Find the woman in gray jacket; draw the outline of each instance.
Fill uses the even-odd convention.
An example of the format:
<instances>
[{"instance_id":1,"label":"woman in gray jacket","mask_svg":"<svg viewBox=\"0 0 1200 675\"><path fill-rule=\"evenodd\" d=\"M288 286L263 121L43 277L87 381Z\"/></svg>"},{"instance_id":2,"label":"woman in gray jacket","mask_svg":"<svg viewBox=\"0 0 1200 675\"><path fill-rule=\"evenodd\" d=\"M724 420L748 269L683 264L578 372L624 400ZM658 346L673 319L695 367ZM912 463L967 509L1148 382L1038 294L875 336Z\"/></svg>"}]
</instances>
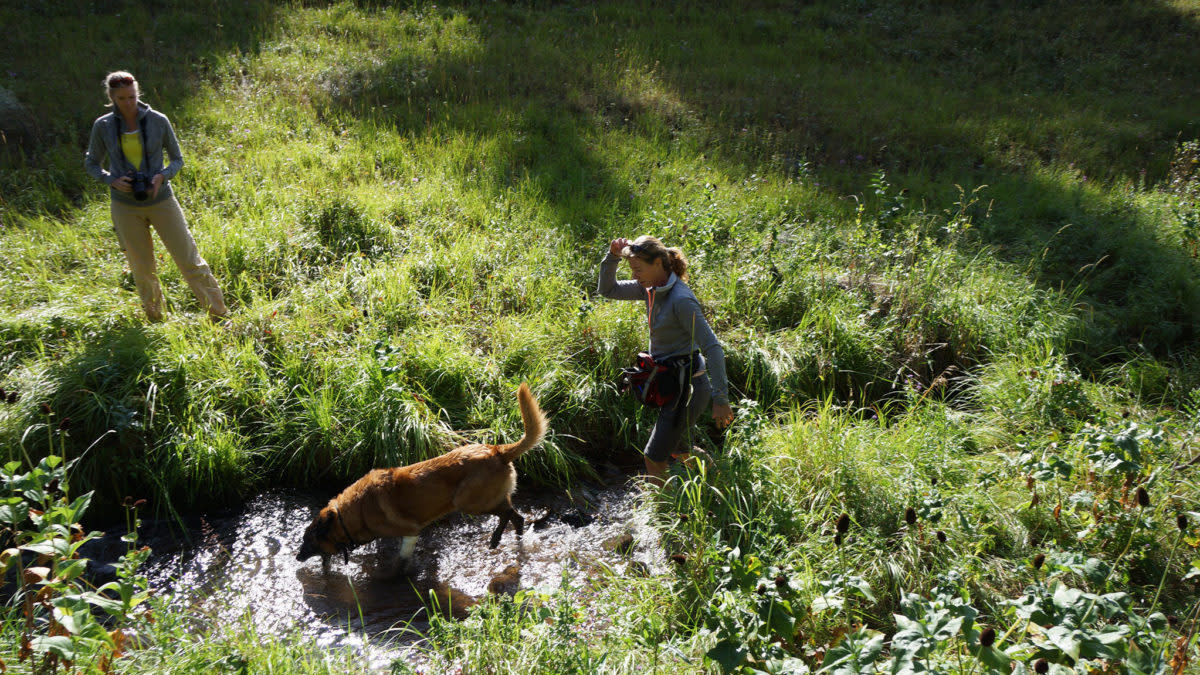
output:
<instances>
[{"instance_id":1,"label":"woman in gray jacket","mask_svg":"<svg viewBox=\"0 0 1200 675\"><path fill-rule=\"evenodd\" d=\"M114 110L94 120L84 165L90 175L110 186L111 212L114 227L132 273L145 313L152 323L163 319L163 297L157 274L150 226L154 227L198 301L214 320L220 320L229 314L221 291L208 265L200 256L179 204L172 192L169 180L183 167L183 161L173 129L167 117L139 100L138 82L129 72L117 71L105 76L104 87ZM163 166L164 149L171 161ZM107 168L100 164L107 158Z\"/></svg>"},{"instance_id":2,"label":"woman in gray jacket","mask_svg":"<svg viewBox=\"0 0 1200 675\"><path fill-rule=\"evenodd\" d=\"M729 400L723 349L704 317L698 301L686 283L688 262L680 249L667 247L656 237L642 236L633 241L623 238L613 239L600 267L598 292L606 298L645 302L649 331L649 352L657 363L682 363L691 377L690 397L686 387L676 402L662 407L644 451L646 469L653 481L662 482L670 455L687 453L679 447L686 433L696 422L711 400L713 417L720 429L734 420ZM628 260L633 280L616 281L616 269L622 259Z\"/></svg>"}]
</instances>

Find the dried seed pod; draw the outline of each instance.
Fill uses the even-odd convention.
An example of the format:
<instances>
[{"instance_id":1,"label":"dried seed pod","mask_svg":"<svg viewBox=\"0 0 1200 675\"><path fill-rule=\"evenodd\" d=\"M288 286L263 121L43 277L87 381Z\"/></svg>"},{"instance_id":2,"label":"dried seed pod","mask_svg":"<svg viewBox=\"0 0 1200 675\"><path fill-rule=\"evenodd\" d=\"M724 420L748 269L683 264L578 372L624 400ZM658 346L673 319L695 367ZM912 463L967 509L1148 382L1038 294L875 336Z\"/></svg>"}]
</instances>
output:
<instances>
[{"instance_id":1,"label":"dried seed pod","mask_svg":"<svg viewBox=\"0 0 1200 675\"><path fill-rule=\"evenodd\" d=\"M1188 518L1186 514L1181 513L1176 516L1176 523L1177 527L1181 532L1185 532L1188 527Z\"/></svg>"},{"instance_id":2,"label":"dried seed pod","mask_svg":"<svg viewBox=\"0 0 1200 675\"><path fill-rule=\"evenodd\" d=\"M71 417L65 417L59 422L58 429L61 431L65 431L69 429L71 422Z\"/></svg>"},{"instance_id":3,"label":"dried seed pod","mask_svg":"<svg viewBox=\"0 0 1200 675\"><path fill-rule=\"evenodd\" d=\"M946 534L941 529L936 532L936 537L938 541L942 543L946 543L947 539Z\"/></svg>"},{"instance_id":4,"label":"dried seed pod","mask_svg":"<svg viewBox=\"0 0 1200 675\"><path fill-rule=\"evenodd\" d=\"M1061 502L1056 504L1053 510L1053 517L1057 520L1061 519L1060 513L1061 515L1061 510L1062 506Z\"/></svg>"},{"instance_id":5,"label":"dried seed pod","mask_svg":"<svg viewBox=\"0 0 1200 675\"><path fill-rule=\"evenodd\" d=\"M1031 474L1026 476L1026 483L1027 489L1032 491L1035 486L1035 479Z\"/></svg>"},{"instance_id":6,"label":"dried seed pod","mask_svg":"<svg viewBox=\"0 0 1200 675\"><path fill-rule=\"evenodd\" d=\"M915 524L917 517L915 509L912 507L907 507L904 513L905 522L909 525Z\"/></svg>"},{"instance_id":7,"label":"dried seed pod","mask_svg":"<svg viewBox=\"0 0 1200 675\"><path fill-rule=\"evenodd\" d=\"M1145 508L1150 506L1150 498L1148 493L1144 487L1139 486L1136 493L1137 502L1141 507Z\"/></svg>"},{"instance_id":8,"label":"dried seed pod","mask_svg":"<svg viewBox=\"0 0 1200 675\"><path fill-rule=\"evenodd\" d=\"M834 538L834 542L836 546L841 546L842 542L843 542L843 538L841 533L837 533Z\"/></svg>"},{"instance_id":9,"label":"dried seed pod","mask_svg":"<svg viewBox=\"0 0 1200 675\"><path fill-rule=\"evenodd\" d=\"M848 514L842 513L836 521L836 530L839 534L843 534L847 532L850 524L850 519Z\"/></svg>"},{"instance_id":10,"label":"dried seed pod","mask_svg":"<svg viewBox=\"0 0 1200 675\"><path fill-rule=\"evenodd\" d=\"M1036 661L1034 665L1034 671L1040 675L1043 675L1049 672L1049 664L1046 658L1041 658Z\"/></svg>"},{"instance_id":11,"label":"dried seed pod","mask_svg":"<svg viewBox=\"0 0 1200 675\"><path fill-rule=\"evenodd\" d=\"M758 595L765 595L767 591L767 588L765 584L761 584L757 587L756 591Z\"/></svg>"},{"instance_id":12,"label":"dried seed pod","mask_svg":"<svg viewBox=\"0 0 1200 675\"><path fill-rule=\"evenodd\" d=\"M39 409L42 414L47 416L52 414L52 410L48 403L44 402L40 404Z\"/></svg>"},{"instance_id":13,"label":"dried seed pod","mask_svg":"<svg viewBox=\"0 0 1200 675\"><path fill-rule=\"evenodd\" d=\"M788 581L787 577L781 574L776 577L774 581L776 588L783 589L788 587Z\"/></svg>"},{"instance_id":14,"label":"dried seed pod","mask_svg":"<svg viewBox=\"0 0 1200 675\"><path fill-rule=\"evenodd\" d=\"M989 648L994 644L996 636L995 628L989 627L983 630L980 635L980 643L984 648Z\"/></svg>"},{"instance_id":15,"label":"dried seed pod","mask_svg":"<svg viewBox=\"0 0 1200 675\"><path fill-rule=\"evenodd\" d=\"M1034 557L1033 562L1033 566L1035 570L1040 570L1044 563L1046 557L1044 553L1039 553Z\"/></svg>"},{"instance_id":16,"label":"dried seed pod","mask_svg":"<svg viewBox=\"0 0 1200 675\"><path fill-rule=\"evenodd\" d=\"M1040 496L1038 492L1034 492L1032 496L1030 506L1035 507L1039 505L1040 501Z\"/></svg>"},{"instance_id":17,"label":"dried seed pod","mask_svg":"<svg viewBox=\"0 0 1200 675\"><path fill-rule=\"evenodd\" d=\"M683 554L674 554L669 557L673 562L679 565L686 564L687 560L687 556Z\"/></svg>"}]
</instances>

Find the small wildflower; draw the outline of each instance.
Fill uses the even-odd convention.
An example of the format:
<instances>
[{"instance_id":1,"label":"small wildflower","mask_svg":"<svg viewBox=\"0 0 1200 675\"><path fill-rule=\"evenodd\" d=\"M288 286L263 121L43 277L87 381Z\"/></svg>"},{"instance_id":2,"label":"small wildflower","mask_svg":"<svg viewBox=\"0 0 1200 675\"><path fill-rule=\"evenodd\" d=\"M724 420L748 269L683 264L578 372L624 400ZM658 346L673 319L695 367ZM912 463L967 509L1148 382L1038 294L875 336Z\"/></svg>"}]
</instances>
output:
<instances>
[{"instance_id":1,"label":"small wildflower","mask_svg":"<svg viewBox=\"0 0 1200 675\"><path fill-rule=\"evenodd\" d=\"M850 519L848 514L842 513L836 521L836 529L839 534L843 534L847 532L850 524Z\"/></svg>"},{"instance_id":2,"label":"small wildflower","mask_svg":"<svg viewBox=\"0 0 1200 675\"><path fill-rule=\"evenodd\" d=\"M909 525L915 524L916 520L916 513L915 509L911 507L907 507L905 511L904 516L905 522Z\"/></svg>"},{"instance_id":3,"label":"small wildflower","mask_svg":"<svg viewBox=\"0 0 1200 675\"><path fill-rule=\"evenodd\" d=\"M994 644L996 636L995 628L989 627L983 630L980 635L980 644L984 647L990 647Z\"/></svg>"},{"instance_id":4,"label":"small wildflower","mask_svg":"<svg viewBox=\"0 0 1200 675\"><path fill-rule=\"evenodd\" d=\"M1139 486L1136 495L1139 506L1145 508L1150 506L1150 498L1148 493L1144 487Z\"/></svg>"},{"instance_id":5,"label":"small wildflower","mask_svg":"<svg viewBox=\"0 0 1200 675\"><path fill-rule=\"evenodd\" d=\"M1034 557L1033 562L1033 566L1035 570L1040 570L1044 563L1046 557L1044 553L1039 553Z\"/></svg>"},{"instance_id":6,"label":"small wildflower","mask_svg":"<svg viewBox=\"0 0 1200 675\"><path fill-rule=\"evenodd\" d=\"M947 539L946 534L941 530L936 531L936 537L940 543L946 543Z\"/></svg>"}]
</instances>

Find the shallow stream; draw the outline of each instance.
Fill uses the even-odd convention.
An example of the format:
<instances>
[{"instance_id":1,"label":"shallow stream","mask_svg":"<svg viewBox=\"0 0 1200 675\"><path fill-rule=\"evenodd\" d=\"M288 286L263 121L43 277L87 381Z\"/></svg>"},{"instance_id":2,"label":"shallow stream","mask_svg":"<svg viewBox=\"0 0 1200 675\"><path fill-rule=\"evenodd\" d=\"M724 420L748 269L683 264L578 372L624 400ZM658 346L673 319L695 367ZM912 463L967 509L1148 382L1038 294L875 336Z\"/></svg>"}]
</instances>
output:
<instances>
[{"instance_id":1,"label":"shallow stream","mask_svg":"<svg viewBox=\"0 0 1200 675\"><path fill-rule=\"evenodd\" d=\"M146 527L141 541L155 550L145 570L155 588L172 596L172 603L212 622L233 623L249 618L261 634L297 637L326 646L358 649L374 664L384 668L394 658L418 659L419 632L427 628L426 601L431 591L460 618L472 603L490 593L513 593L526 588L550 593L565 582L579 588L591 576L609 570L617 574L660 574L666 571L666 560L645 509L634 508L638 493L614 470L604 484L583 485L566 494L524 495L519 489L513 504L527 519L525 534L519 541L510 525L496 550L486 547L496 517L449 516L425 529L419 538L411 571L402 569L390 539L353 550L348 564L336 557L329 575L323 574L319 557L300 564L295 558L302 532L328 497L278 490L261 494L236 511L192 519L184 536L177 527Z\"/></svg>"}]
</instances>

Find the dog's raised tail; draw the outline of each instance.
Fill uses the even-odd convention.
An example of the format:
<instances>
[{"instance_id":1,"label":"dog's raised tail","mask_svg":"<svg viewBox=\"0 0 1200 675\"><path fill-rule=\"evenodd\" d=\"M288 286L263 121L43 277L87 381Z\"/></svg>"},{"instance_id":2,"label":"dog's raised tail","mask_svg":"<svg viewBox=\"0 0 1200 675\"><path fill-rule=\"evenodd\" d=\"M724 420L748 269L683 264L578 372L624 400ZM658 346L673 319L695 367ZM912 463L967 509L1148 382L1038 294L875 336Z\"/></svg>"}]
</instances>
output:
<instances>
[{"instance_id":1,"label":"dog's raised tail","mask_svg":"<svg viewBox=\"0 0 1200 675\"><path fill-rule=\"evenodd\" d=\"M544 437L547 430L547 420L526 382L522 383L519 388L517 394L524 427L524 435L519 441L509 444L496 446L496 455L507 462L514 461L527 451L539 444Z\"/></svg>"}]
</instances>

